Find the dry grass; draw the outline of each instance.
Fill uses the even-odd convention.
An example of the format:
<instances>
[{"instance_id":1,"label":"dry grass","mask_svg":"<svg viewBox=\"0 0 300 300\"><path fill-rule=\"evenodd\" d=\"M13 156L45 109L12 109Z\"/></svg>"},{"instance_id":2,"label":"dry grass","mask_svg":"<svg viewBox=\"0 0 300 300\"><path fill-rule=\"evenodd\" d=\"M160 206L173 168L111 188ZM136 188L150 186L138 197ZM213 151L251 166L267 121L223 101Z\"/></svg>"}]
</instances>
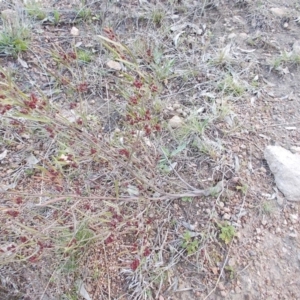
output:
<instances>
[{"instance_id":1,"label":"dry grass","mask_svg":"<svg viewBox=\"0 0 300 300\"><path fill-rule=\"evenodd\" d=\"M210 8L215 13L214 3L204 3L193 8L190 3L172 3L157 5L149 4L127 10L125 16L119 6L107 3L103 14L95 14L97 3L78 8L72 23L80 17L81 37L71 37L63 22L65 11L56 11L53 25L61 24L66 36L56 36L51 30L46 40L41 32L32 32L30 48L18 61L30 61L30 68L14 69L8 65L1 68L0 95L0 117L1 153L8 152L1 160L1 265L6 268L1 279L16 270L21 274L30 274L31 283L19 277L16 288L34 294L34 299L79 299L81 283L93 299L156 299L161 295L169 295L178 290L177 282L183 266L204 280L194 291L200 297L209 294L219 276L213 269L219 266L227 246L219 237L220 229L216 210L221 197L226 197L225 174L229 168L225 160L222 137L228 136L241 125L233 118L232 103L237 103L244 95L256 92L256 88L248 82L257 66L256 62L245 63L245 58L234 43L222 41L217 44L212 27L186 25L182 32L169 30L186 19L191 23ZM186 119L183 127L177 130L170 129L166 123L174 113ZM35 6L31 13L37 19L44 17L42 8ZM199 211L200 216L189 219L186 211ZM173 104L180 102L184 109L172 108ZM111 68L106 64L113 60L117 67ZM208 168L198 168L207 162Z\"/></svg>"}]
</instances>

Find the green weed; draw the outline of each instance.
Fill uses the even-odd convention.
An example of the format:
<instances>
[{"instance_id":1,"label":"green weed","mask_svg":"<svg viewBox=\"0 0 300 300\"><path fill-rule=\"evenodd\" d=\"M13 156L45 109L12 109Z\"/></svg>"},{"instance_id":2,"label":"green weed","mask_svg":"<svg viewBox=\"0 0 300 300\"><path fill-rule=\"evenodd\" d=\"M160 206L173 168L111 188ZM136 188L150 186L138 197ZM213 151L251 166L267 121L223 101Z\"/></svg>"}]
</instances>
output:
<instances>
[{"instance_id":1,"label":"green weed","mask_svg":"<svg viewBox=\"0 0 300 300\"><path fill-rule=\"evenodd\" d=\"M165 17L165 14L163 10L159 9L155 9L152 13L152 19L153 23L157 26L160 26L164 17Z\"/></svg>"},{"instance_id":2,"label":"green weed","mask_svg":"<svg viewBox=\"0 0 300 300\"><path fill-rule=\"evenodd\" d=\"M91 19L92 17L92 12L90 8L83 7L85 8L80 9L78 13L78 17L85 21L87 21Z\"/></svg>"},{"instance_id":3,"label":"green weed","mask_svg":"<svg viewBox=\"0 0 300 300\"><path fill-rule=\"evenodd\" d=\"M26 9L29 15L37 20L44 20L47 16L46 12L40 7L40 3L37 2L33 0L26 3Z\"/></svg>"},{"instance_id":4,"label":"green weed","mask_svg":"<svg viewBox=\"0 0 300 300\"><path fill-rule=\"evenodd\" d=\"M189 202L190 204L193 200L193 198L191 197L183 197L180 199L184 202Z\"/></svg>"},{"instance_id":5,"label":"green weed","mask_svg":"<svg viewBox=\"0 0 300 300\"><path fill-rule=\"evenodd\" d=\"M92 55L90 51L84 50L78 50L77 52L77 56L78 60L84 63L88 63L92 61Z\"/></svg>"},{"instance_id":6,"label":"green weed","mask_svg":"<svg viewBox=\"0 0 300 300\"><path fill-rule=\"evenodd\" d=\"M189 231L185 231L185 233L183 235L183 241L181 245L187 252L188 255L192 255L193 254L198 250L199 246L199 241L197 239L193 239L190 232Z\"/></svg>"},{"instance_id":7,"label":"green weed","mask_svg":"<svg viewBox=\"0 0 300 300\"><path fill-rule=\"evenodd\" d=\"M219 235L219 237L225 244L229 244L234 237L236 233L235 228L227 223L223 224L225 225L218 224L219 228L220 228L221 232Z\"/></svg>"},{"instance_id":8,"label":"green weed","mask_svg":"<svg viewBox=\"0 0 300 300\"><path fill-rule=\"evenodd\" d=\"M60 16L61 16L59 12L60 11L54 10L53 14L54 20L54 24L57 25L58 24L60 20Z\"/></svg>"},{"instance_id":9,"label":"green weed","mask_svg":"<svg viewBox=\"0 0 300 300\"><path fill-rule=\"evenodd\" d=\"M0 52L10 55L16 56L23 51L27 51L29 47L30 33L28 26L21 22L19 16L15 16L13 20L7 20L2 17L3 21L3 26L2 31L0 34Z\"/></svg>"},{"instance_id":10,"label":"green weed","mask_svg":"<svg viewBox=\"0 0 300 300\"><path fill-rule=\"evenodd\" d=\"M229 75L226 75L224 80L219 84L219 89L224 91L227 94L235 96L240 96L244 93L246 89L245 89L244 85L231 75L227 74Z\"/></svg>"}]
</instances>

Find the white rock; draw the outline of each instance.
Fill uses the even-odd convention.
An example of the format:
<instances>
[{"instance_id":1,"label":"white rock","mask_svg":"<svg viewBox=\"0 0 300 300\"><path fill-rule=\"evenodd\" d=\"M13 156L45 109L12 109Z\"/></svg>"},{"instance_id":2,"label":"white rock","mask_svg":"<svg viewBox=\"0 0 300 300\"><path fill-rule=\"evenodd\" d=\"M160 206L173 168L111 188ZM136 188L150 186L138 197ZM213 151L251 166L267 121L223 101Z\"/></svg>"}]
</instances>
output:
<instances>
[{"instance_id":1,"label":"white rock","mask_svg":"<svg viewBox=\"0 0 300 300\"><path fill-rule=\"evenodd\" d=\"M278 8L272 8L270 9L273 14L279 17L282 17L286 15L287 14L287 10L285 8L281 8L277 7Z\"/></svg>"},{"instance_id":2,"label":"white rock","mask_svg":"<svg viewBox=\"0 0 300 300\"><path fill-rule=\"evenodd\" d=\"M112 69L119 71L123 68L122 67L120 63L112 60L110 60L107 62L107 66Z\"/></svg>"},{"instance_id":3,"label":"white rock","mask_svg":"<svg viewBox=\"0 0 300 300\"><path fill-rule=\"evenodd\" d=\"M0 161L4 159L7 155L7 149L6 149L1 153L0 154Z\"/></svg>"},{"instance_id":4,"label":"white rock","mask_svg":"<svg viewBox=\"0 0 300 300\"><path fill-rule=\"evenodd\" d=\"M239 34L239 38L242 40L244 40L248 38L248 34L243 32Z\"/></svg>"},{"instance_id":5,"label":"white rock","mask_svg":"<svg viewBox=\"0 0 300 300\"><path fill-rule=\"evenodd\" d=\"M233 267L236 263L234 258L230 258L228 261L228 266Z\"/></svg>"},{"instance_id":6,"label":"white rock","mask_svg":"<svg viewBox=\"0 0 300 300\"><path fill-rule=\"evenodd\" d=\"M78 36L79 34L79 29L73 26L71 29L70 34L74 36Z\"/></svg>"},{"instance_id":7,"label":"white rock","mask_svg":"<svg viewBox=\"0 0 300 300\"><path fill-rule=\"evenodd\" d=\"M295 154L300 154L300 147L293 146L290 148L291 152L293 152Z\"/></svg>"},{"instance_id":8,"label":"white rock","mask_svg":"<svg viewBox=\"0 0 300 300\"><path fill-rule=\"evenodd\" d=\"M298 215L296 214L290 214L289 218L292 224L296 224L298 220Z\"/></svg>"},{"instance_id":9,"label":"white rock","mask_svg":"<svg viewBox=\"0 0 300 300\"><path fill-rule=\"evenodd\" d=\"M264 155L272 172L274 175L276 184L278 188L285 196L289 201L300 201L300 155L294 154L287 150L279 146L268 146L265 150Z\"/></svg>"},{"instance_id":10,"label":"white rock","mask_svg":"<svg viewBox=\"0 0 300 300\"><path fill-rule=\"evenodd\" d=\"M225 213L223 216L223 219L226 220L230 220L231 216L229 214Z\"/></svg>"},{"instance_id":11,"label":"white rock","mask_svg":"<svg viewBox=\"0 0 300 300\"><path fill-rule=\"evenodd\" d=\"M300 40L296 40L298 41L294 42L293 47L293 55L298 56L300 56Z\"/></svg>"},{"instance_id":12,"label":"white rock","mask_svg":"<svg viewBox=\"0 0 300 300\"><path fill-rule=\"evenodd\" d=\"M267 220L263 219L261 222L261 223L263 226L267 225Z\"/></svg>"},{"instance_id":13,"label":"white rock","mask_svg":"<svg viewBox=\"0 0 300 300\"><path fill-rule=\"evenodd\" d=\"M184 123L182 119L178 116L176 116L176 115L172 117L169 121L169 123L168 121L170 127L173 128L180 128L183 124Z\"/></svg>"}]
</instances>

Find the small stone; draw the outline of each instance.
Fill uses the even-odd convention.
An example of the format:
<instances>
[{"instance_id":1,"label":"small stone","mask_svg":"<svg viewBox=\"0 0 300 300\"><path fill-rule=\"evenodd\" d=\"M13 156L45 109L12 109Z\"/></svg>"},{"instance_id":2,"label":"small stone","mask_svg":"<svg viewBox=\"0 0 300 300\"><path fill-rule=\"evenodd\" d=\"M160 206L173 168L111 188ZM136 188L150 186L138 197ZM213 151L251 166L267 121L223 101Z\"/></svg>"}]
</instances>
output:
<instances>
[{"instance_id":1,"label":"small stone","mask_svg":"<svg viewBox=\"0 0 300 300\"><path fill-rule=\"evenodd\" d=\"M258 254L254 251L253 250L249 250L248 252L251 257L252 255L252 257L257 255Z\"/></svg>"},{"instance_id":2,"label":"small stone","mask_svg":"<svg viewBox=\"0 0 300 300\"><path fill-rule=\"evenodd\" d=\"M110 60L106 63L109 68L119 71L123 68L122 67L120 63L112 60Z\"/></svg>"},{"instance_id":3,"label":"small stone","mask_svg":"<svg viewBox=\"0 0 300 300\"><path fill-rule=\"evenodd\" d=\"M79 29L74 26L71 28L70 34L74 36L78 36L79 34Z\"/></svg>"},{"instance_id":4,"label":"small stone","mask_svg":"<svg viewBox=\"0 0 300 300\"><path fill-rule=\"evenodd\" d=\"M177 110L176 108L176 112L181 115L183 114L183 109L182 108L178 108Z\"/></svg>"},{"instance_id":5,"label":"small stone","mask_svg":"<svg viewBox=\"0 0 300 300\"><path fill-rule=\"evenodd\" d=\"M292 153L297 154L299 154L300 156L300 147L298 147L292 146L290 149ZM300 41L299 43L299 56L300 54Z\"/></svg>"},{"instance_id":6,"label":"small stone","mask_svg":"<svg viewBox=\"0 0 300 300\"><path fill-rule=\"evenodd\" d=\"M256 228L256 233L259 234L261 233L261 229L260 228Z\"/></svg>"},{"instance_id":7,"label":"small stone","mask_svg":"<svg viewBox=\"0 0 300 300\"><path fill-rule=\"evenodd\" d=\"M228 261L228 266L232 267L235 266L235 262L234 258L230 258Z\"/></svg>"},{"instance_id":8,"label":"small stone","mask_svg":"<svg viewBox=\"0 0 300 300\"><path fill-rule=\"evenodd\" d=\"M277 233L275 234L280 234L281 232L281 228L277 227L275 231Z\"/></svg>"},{"instance_id":9,"label":"small stone","mask_svg":"<svg viewBox=\"0 0 300 300\"><path fill-rule=\"evenodd\" d=\"M241 288L237 286L238 287L235 287L234 291L236 294L240 294L241 292Z\"/></svg>"},{"instance_id":10,"label":"small stone","mask_svg":"<svg viewBox=\"0 0 300 300\"><path fill-rule=\"evenodd\" d=\"M292 224L296 224L298 220L298 215L296 214L291 214L290 213L289 218Z\"/></svg>"},{"instance_id":11,"label":"small stone","mask_svg":"<svg viewBox=\"0 0 300 300\"><path fill-rule=\"evenodd\" d=\"M241 239L241 233L240 232L236 232L235 237L235 238L240 239Z\"/></svg>"},{"instance_id":12,"label":"small stone","mask_svg":"<svg viewBox=\"0 0 300 300\"><path fill-rule=\"evenodd\" d=\"M232 39L236 38L237 35L234 33L232 33L228 35L228 39Z\"/></svg>"},{"instance_id":13,"label":"small stone","mask_svg":"<svg viewBox=\"0 0 300 300\"><path fill-rule=\"evenodd\" d=\"M300 40L296 40L298 41L294 42L293 47L293 55L298 56L300 55ZM299 149L300 149L300 147L294 147Z\"/></svg>"},{"instance_id":14,"label":"small stone","mask_svg":"<svg viewBox=\"0 0 300 300\"><path fill-rule=\"evenodd\" d=\"M179 103L175 103L173 106L173 110L174 108L175 110L180 108L181 107Z\"/></svg>"},{"instance_id":15,"label":"small stone","mask_svg":"<svg viewBox=\"0 0 300 300\"><path fill-rule=\"evenodd\" d=\"M288 28L289 25L286 21L283 25L284 28Z\"/></svg>"},{"instance_id":16,"label":"small stone","mask_svg":"<svg viewBox=\"0 0 300 300\"><path fill-rule=\"evenodd\" d=\"M183 123L184 123L182 119L178 116L175 115L175 116L170 119L168 123L171 128L178 128L182 127Z\"/></svg>"},{"instance_id":17,"label":"small stone","mask_svg":"<svg viewBox=\"0 0 300 300\"><path fill-rule=\"evenodd\" d=\"M17 150L22 150L20 149L24 148L24 144L18 144L16 147Z\"/></svg>"},{"instance_id":18,"label":"small stone","mask_svg":"<svg viewBox=\"0 0 300 300\"><path fill-rule=\"evenodd\" d=\"M262 173L266 173L267 172L266 168L262 167L261 166L260 170Z\"/></svg>"},{"instance_id":19,"label":"small stone","mask_svg":"<svg viewBox=\"0 0 300 300\"><path fill-rule=\"evenodd\" d=\"M223 219L226 220L230 220L231 217L232 216L226 213L223 215Z\"/></svg>"},{"instance_id":20,"label":"small stone","mask_svg":"<svg viewBox=\"0 0 300 300\"><path fill-rule=\"evenodd\" d=\"M227 292L225 291L221 291L221 293L220 293L222 297L226 297L227 296Z\"/></svg>"},{"instance_id":21,"label":"small stone","mask_svg":"<svg viewBox=\"0 0 300 300\"><path fill-rule=\"evenodd\" d=\"M278 195L277 195L276 199L279 206L283 206L284 202L284 199Z\"/></svg>"},{"instance_id":22,"label":"small stone","mask_svg":"<svg viewBox=\"0 0 300 300\"><path fill-rule=\"evenodd\" d=\"M267 220L263 219L261 222L261 223L263 226L267 225Z\"/></svg>"},{"instance_id":23,"label":"small stone","mask_svg":"<svg viewBox=\"0 0 300 300\"><path fill-rule=\"evenodd\" d=\"M287 10L286 9L277 7L278 8L272 8L270 9L273 14L279 17L282 17L286 15L287 14Z\"/></svg>"},{"instance_id":24,"label":"small stone","mask_svg":"<svg viewBox=\"0 0 300 300\"><path fill-rule=\"evenodd\" d=\"M230 208L226 207L224 207L223 210L225 213L229 213L230 212Z\"/></svg>"},{"instance_id":25,"label":"small stone","mask_svg":"<svg viewBox=\"0 0 300 300\"><path fill-rule=\"evenodd\" d=\"M199 114L203 113L205 110L205 108L203 107L199 107L201 108L197 109L196 113Z\"/></svg>"},{"instance_id":26,"label":"small stone","mask_svg":"<svg viewBox=\"0 0 300 300\"><path fill-rule=\"evenodd\" d=\"M219 282L218 287L220 291L224 291L225 289L224 284L221 282Z\"/></svg>"},{"instance_id":27,"label":"small stone","mask_svg":"<svg viewBox=\"0 0 300 300\"><path fill-rule=\"evenodd\" d=\"M295 238L296 240L297 236L297 234L295 231L294 233L290 233L289 236L291 238Z\"/></svg>"},{"instance_id":28,"label":"small stone","mask_svg":"<svg viewBox=\"0 0 300 300\"><path fill-rule=\"evenodd\" d=\"M246 40L248 38L248 34L243 32L239 34L239 36L241 39L242 40Z\"/></svg>"}]
</instances>

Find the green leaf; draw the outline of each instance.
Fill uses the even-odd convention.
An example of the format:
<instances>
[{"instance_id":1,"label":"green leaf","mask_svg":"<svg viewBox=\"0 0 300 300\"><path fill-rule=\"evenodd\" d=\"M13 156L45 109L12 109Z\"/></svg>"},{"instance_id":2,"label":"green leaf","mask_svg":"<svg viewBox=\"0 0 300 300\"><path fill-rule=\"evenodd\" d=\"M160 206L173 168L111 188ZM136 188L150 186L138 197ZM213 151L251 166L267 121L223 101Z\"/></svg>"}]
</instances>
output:
<instances>
[{"instance_id":1,"label":"green leaf","mask_svg":"<svg viewBox=\"0 0 300 300\"><path fill-rule=\"evenodd\" d=\"M171 152L171 157L173 157L185 149L187 145L187 143L183 143L185 144L180 145L174 150Z\"/></svg>"}]
</instances>

